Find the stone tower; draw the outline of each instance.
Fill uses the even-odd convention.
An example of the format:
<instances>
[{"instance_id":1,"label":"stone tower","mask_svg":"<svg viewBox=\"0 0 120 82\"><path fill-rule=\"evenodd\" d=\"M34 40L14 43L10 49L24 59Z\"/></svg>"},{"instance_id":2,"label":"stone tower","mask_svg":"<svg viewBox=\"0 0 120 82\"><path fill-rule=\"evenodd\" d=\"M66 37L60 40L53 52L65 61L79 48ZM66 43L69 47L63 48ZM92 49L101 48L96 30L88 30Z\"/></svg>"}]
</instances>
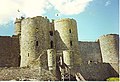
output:
<instances>
[{"instance_id":1,"label":"stone tower","mask_svg":"<svg viewBox=\"0 0 120 82\"><path fill-rule=\"evenodd\" d=\"M114 69L118 74L119 72L119 35L115 34L110 34L102 36L99 38L100 45L102 56L103 61L104 63L108 63L113 67L111 68L115 68Z\"/></svg>"},{"instance_id":2,"label":"stone tower","mask_svg":"<svg viewBox=\"0 0 120 82\"><path fill-rule=\"evenodd\" d=\"M37 59L39 56L43 51L48 49L49 47L49 29L48 31L49 25L49 20L45 17L38 16L36 17L23 19L21 23L21 48L20 46L21 51L20 56L21 54L21 63L20 65L21 67L28 66L30 62L31 62Z\"/></svg>"},{"instance_id":3,"label":"stone tower","mask_svg":"<svg viewBox=\"0 0 120 82\"><path fill-rule=\"evenodd\" d=\"M73 59L77 59L78 60L74 61L74 64L80 64L81 62L80 54L78 46L78 39L77 28L77 24L75 20L73 19L65 18L63 19L59 19L54 21L54 24L56 32L56 49L59 50L63 50L64 52L64 56L62 57L70 56L71 56L70 53L72 52L75 54L72 54ZM66 50L72 50L69 54L69 51L64 51ZM66 53L66 56L65 55Z\"/></svg>"},{"instance_id":4,"label":"stone tower","mask_svg":"<svg viewBox=\"0 0 120 82\"><path fill-rule=\"evenodd\" d=\"M78 41L77 28L76 21L73 19L66 18L62 19L59 19L54 22L55 26L55 30L57 31L60 38L57 38L57 44L59 44L57 47L58 51L60 49L68 50L66 49L76 49L74 50L78 49Z\"/></svg>"},{"instance_id":5,"label":"stone tower","mask_svg":"<svg viewBox=\"0 0 120 82\"><path fill-rule=\"evenodd\" d=\"M101 36L99 39L100 45L102 56L103 62L108 63L118 63L119 49L119 36L115 34L109 34L107 35Z\"/></svg>"}]
</instances>

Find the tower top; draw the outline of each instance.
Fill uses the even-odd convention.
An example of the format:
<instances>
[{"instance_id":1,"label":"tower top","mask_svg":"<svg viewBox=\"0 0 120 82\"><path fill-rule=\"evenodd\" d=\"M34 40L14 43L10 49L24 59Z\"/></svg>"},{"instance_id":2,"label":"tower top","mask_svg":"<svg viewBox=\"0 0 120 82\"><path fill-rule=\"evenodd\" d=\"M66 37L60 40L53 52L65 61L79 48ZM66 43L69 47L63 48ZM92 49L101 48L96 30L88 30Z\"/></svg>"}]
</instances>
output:
<instances>
[{"instance_id":1,"label":"tower top","mask_svg":"<svg viewBox=\"0 0 120 82\"><path fill-rule=\"evenodd\" d=\"M75 21L76 23L76 20L72 18L61 18L56 20L55 21L55 22L59 22L68 21Z\"/></svg>"}]
</instances>

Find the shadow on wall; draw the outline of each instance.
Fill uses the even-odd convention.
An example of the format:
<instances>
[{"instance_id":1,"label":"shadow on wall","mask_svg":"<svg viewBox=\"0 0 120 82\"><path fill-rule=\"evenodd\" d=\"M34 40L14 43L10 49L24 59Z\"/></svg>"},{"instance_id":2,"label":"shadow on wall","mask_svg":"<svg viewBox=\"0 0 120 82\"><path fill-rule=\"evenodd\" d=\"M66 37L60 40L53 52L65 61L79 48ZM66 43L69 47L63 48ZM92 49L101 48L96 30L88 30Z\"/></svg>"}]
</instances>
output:
<instances>
[{"instance_id":1,"label":"shadow on wall","mask_svg":"<svg viewBox=\"0 0 120 82\"><path fill-rule=\"evenodd\" d=\"M67 46L66 45L61 38L59 33L56 29L55 34L55 45L57 52L58 50L56 57L56 63L57 61L56 70L57 68L56 73L57 73L56 77L60 80L61 80L61 75L59 67L60 63L60 55L62 57L62 61L63 59L62 54L63 56L63 50L68 50ZM64 68L64 66L61 67Z\"/></svg>"},{"instance_id":2,"label":"shadow on wall","mask_svg":"<svg viewBox=\"0 0 120 82\"><path fill-rule=\"evenodd\" d=\"M67 50L68 49L64 42L62 40L58 31L56 29L55 33L56 41L56 49L59 50Z\"/></svg>"},{"instance_id":3,"label":"shadow on wall","mask_svg":"<svg viewBox=\"0 0 120 82\"><path fill-rule=\"evenodd\" d=\"M116 70L118 69L119 69L119 64L115 63L114 65L113 63L113 66L110 64L109 63L108 67L110 71L109 74L110 72L110 77L119 77L119 70ZM118 67L117 68L117 69L114 68L114 67Z\"/></svg>"},{"instance_id":4,"label":"shadow on wall","mask_svg":"<svg viewBox=\"0 0 120 82\"><path fill-rule=\"evenodd\" d=\"M76 67L74 68L76 69L74 69L77 74L77 72L81 73L81 74L86 80L91 81L105 81L107 78L112 77L119 77L119 74L115 71L111 65L107 63L102 63L104 64L100 63L97 64L93 63L89 63L91 64L88 64L84 65L86 64Z\"/></svg>"}]
</instances>

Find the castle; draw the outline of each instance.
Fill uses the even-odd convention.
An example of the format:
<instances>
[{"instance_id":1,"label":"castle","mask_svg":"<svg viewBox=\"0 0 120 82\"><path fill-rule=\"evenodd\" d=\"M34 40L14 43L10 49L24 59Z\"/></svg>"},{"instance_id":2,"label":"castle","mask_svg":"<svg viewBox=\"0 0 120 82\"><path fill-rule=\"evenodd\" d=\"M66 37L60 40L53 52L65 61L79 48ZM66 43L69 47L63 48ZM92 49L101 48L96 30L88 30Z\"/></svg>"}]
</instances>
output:
<instances>
[{"instance_id":1,"label":"castle","mask_svg":"<svg viewBox=\"0 0 120 82\"><path fill-rule=\"evenodd\" d=\"M75 80L75 77L78 77L78 79L83 80L104 80L110 77L119 77L118 73L119 73L118 69L119 65L118 62L119 62L118 58L119 54L119 36L116 34L110 34L102 36L95 42L90 42L78 41L77 27L77 23L74 19L64 18L56 20L52 20L52 22L51 23L47 17L37 16L38 17L28 18L16 18L15 25L15 31L13 36L0 36L0 67L26 67L35 68L40 67L51 72L58 80Z\"/></svg>"}]
</instances>

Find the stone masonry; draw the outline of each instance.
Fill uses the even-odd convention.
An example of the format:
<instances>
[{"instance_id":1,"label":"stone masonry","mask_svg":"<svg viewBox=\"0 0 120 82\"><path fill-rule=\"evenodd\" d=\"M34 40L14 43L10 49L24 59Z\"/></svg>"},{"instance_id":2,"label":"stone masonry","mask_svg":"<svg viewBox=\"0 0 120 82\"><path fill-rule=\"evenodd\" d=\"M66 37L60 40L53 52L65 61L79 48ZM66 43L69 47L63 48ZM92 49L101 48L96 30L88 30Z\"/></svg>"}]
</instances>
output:
<instances>
[{"instance_id":1,"label":"stone masonry","mask_svg":"<svg viewBox=\"0 0 120 82\"><path fill-rule=\"evenodd\" d=\"M75 77L76 74L79 73L87 80L104 80L108 78L109 77L118 77L118 69L119 44L119 36L116 34L108 34L100 37L97 41L93 42L90 42L78 41L77 27L77 23L76 20L68 18L64 18L56 20L52 20L52 22L50 22L48 18L40 16L35 16L37 17L29 18L16 18L15 25L15 31L13 36L0 36L0 67L17 67L19 68L15 70L19 70L20 67L36 68L41 68L50 72L59 80L76 80Z\"/></svg>"}]
</instances>

